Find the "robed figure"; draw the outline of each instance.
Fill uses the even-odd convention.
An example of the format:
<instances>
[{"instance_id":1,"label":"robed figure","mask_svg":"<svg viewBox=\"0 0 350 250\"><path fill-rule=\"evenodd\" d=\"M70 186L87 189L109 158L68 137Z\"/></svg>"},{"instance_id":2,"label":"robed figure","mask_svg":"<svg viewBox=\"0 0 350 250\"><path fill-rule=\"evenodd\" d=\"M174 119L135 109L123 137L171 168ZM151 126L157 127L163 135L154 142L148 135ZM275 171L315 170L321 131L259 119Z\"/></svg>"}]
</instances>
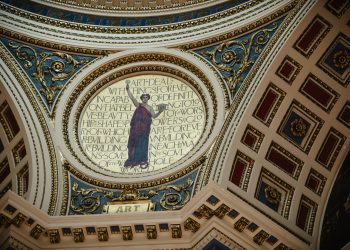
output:
<instances>
[{"instance_id":1,"label":"robed figure","mask_svg":"<svg viewBox=\"0 0 350 250\"><path fill-rule=\"evenodd\" d=\"M158 117L165 109L165 105L163 104L158 105L158 112L156 113L152 107L148 103L150 96L149 94L143 94L140 96L141 102L138 102L131 92L128 83L126 83L126 87L127 93L129 97L132 101L136 109L132 117L130 124L130 132L128 142L128 160L124 163L124 167L131 168L136 166L140 166L142 168L147 168L149 164L148 159L148 155L149 137L151 128L152 118Z\"/></svg>"}]
</instances>

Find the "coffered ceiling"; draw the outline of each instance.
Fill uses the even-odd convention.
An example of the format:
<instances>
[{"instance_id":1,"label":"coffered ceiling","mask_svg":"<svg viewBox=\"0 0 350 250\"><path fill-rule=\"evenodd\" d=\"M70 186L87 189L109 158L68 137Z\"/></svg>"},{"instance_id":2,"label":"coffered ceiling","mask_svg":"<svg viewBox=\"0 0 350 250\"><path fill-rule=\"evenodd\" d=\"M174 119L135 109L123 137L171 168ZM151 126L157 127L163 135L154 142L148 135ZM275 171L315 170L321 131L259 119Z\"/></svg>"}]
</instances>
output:
<instances>
[{"instance_id":1,"label":"coffered ceiling","mask_svg":"<svg viewBox=\"0 0 350 250\"><path fill-rule=\"evenodd\" d=\"M344 228L349 228L349 180L350 94L349 87L350 63L349 1L322 1L255 0L247 1L35 1L1 0L0 54L1 58L0 79L0 160L1 224L2 246L20 246L34 249L73 248L79 245L91 249L104 242L112 249L128 246L135 249L171 248L196 249L327 249L334 243L338 249L348 243ZM127 83L135 97L145 92L150 94L149 102L157 114L162 104L165 110L153 119L147 145L143 150L148 152L147 164L136 164L127 169L123 163L131 157L127 138L132 134L129 123L135 109L126 89ZM135 211L146 205L149 212Z\"/></svg>"}]
</instances>

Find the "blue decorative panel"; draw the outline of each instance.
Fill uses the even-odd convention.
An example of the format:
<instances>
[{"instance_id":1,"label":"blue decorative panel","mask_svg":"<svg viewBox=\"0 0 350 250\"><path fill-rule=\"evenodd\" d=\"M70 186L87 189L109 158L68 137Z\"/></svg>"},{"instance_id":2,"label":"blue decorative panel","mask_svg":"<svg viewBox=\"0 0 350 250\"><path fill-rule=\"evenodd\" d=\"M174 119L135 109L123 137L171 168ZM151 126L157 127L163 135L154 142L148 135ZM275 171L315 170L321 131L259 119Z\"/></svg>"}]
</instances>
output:
<instances>
[{"instance_id":1,"label":"blue decorative panel","mask_svg":"<svg viewBox=\"0 0 350 250\"><path fill-rule=\"evenodd\" d=\"M216 205L220 200L216 197L213 195L211 195L207 200L207 202L213 205Z\"/></svg>"},{"instance_id":2,"label":"blue decorative panel","mask_svg":"<svg viewBox=\"0 0 350 250\"><path fill-rule=\"evenodd\" d=\"M238 212L234 209L232 209L227 215L232 218L236 218L239 214L239 212Z\"/></svg>"},{"instance_id":3,"label":"blue decorative panel","mask_svg":"<svg viewBox=\"0 0 350 250\"><path fill-rule=\"evenodd\" d=\"M247 227L247 229L251 231L252 232L254 232L259 226L254 223L250 223Z\"/></svg>"},{"instance_id":4,"label":"blue decorative panel","mask_svg":"<svg viewBox=\"0 0 350 250\"><path fill-rule=\"evenodd\" d=\"M71 228L62 228L62 233L65 237L66 236L72 235L72 231Z\"/></svg>"},{"instance_id":5,"label":"blue decorative panel","mask_svg":"<svg viewBox=\"0 0 350 250\"><path fill-rule=\"evenodd\" d=\"M282 122L278 130L278 133L287 140L293 144L306 153L310 151L312 145L324 122L324 121L304 106L294 99Z\"/></svg>"},{"instance_id":6,"label":"blue decorative panel","mask_svg":"<svg viewBox=\"0 0 350 250\"><path fill-rule=\"evenodd\" d=\"M5 211L9 213L10 214L12 214L16 212L18 210L16 208L9 204L5 207Z\"/></svg>"},{"instance_id":7,"label":"blue decorative panel","mask_svg":"<svg viewBox=\"0 0 350 250\"><path fill-rule=\"evenodd\" d=\"M310 123L306 120L293 111L292 111L288 117L281 130L284 135L288 137L288 139L292 141L296 144L301 145L310 127Z\"/></svg>"},{"instance_id":8,"label":"blue decorative panel","mask_svg":"<svg viewBox=\"0 0 350 250\"><path fill-rule=\"evenodd\" d=\"M166 231L170 230L169 229L169 227L168 223L161 223L160 225L159 223L159 228L161 232Z\"/></svg>"},{"instance_id":9,"label":"blue decorative panel","mask_svg":"<svg viewBox=\"0 0 350 250\"><path fill-rule=\"evenodd\" d=\"M230 248L226 246L222 243L219 241L215 239L211 240L203 249L204 250L214 250L212 249L219 250L230 250Z\"/></svg>"},{"instance_id":10,"label":"blue decorative panel","mask_svg":"<svg viewBox=\"0 0 350 250\"><path fill-rule=\"evenodd\" d=\"M251 0L245 0L229 1L199 10L186 12L175 15L161 15L146 17L128 17L106 16L89 15L82 13L74 12L55 8L36 2L17 0L0 0L0 2L6 3L24 10L32 12L41 15L61 20L94 25L113 26L143 26L176 23L212 15L219 12L224 11L250 1Z\"/></svg>"},{"instance_id":11,"label":"blue decorative panel","mask_svg":"<svg viewBox=\"0 0 350 250\"><path fill-rule=\"evenodd\" d=\"M263 167L259 178L255 194L255 198L270 208L278 213L283 217L288 218L289 214L290 206L294 191L294 188L274 174Z\"/></svg>"},{"instance_id":12,"label":"blue decorative panel","mask_svg":"<svg viewBox=\"0 0 350 250\"><path fill-rule=\"evenodd\" d=\"M103 206L112 201L126 201L122 199L124 194L122 190L115 190L103 189L84 182L72 175L70 175L70 197L68 215L81 214L99 214L103 213ZM198 173L198 169L181 178L180 178L175 181L148 189L138 190L135 200L148 200L154 204L153 210L157 211L176 210L181 209L190 200L193 189L193 184Z\"/></svg>"},{"instance_id":13,"label":"blue decorative panel","mask_svg":"<svg viewBox=\"0 0 350 250\"><path fill-rule=\"evenodd\" d=\"M144 230L144 225L143 224L139 224L134 226L135 228L135 232L143 232Z\"/></svg>"},{"instance_id":14,"label":"blue decorative panel","mask_svg":"<svg viewBox=\"0 0 350 250\"><path fill-rule=\"evenodd\" d=\"M259 30L251 32L233 40L223 42L221 44L195 50L194 52L202 56L218 69L223 76L232 94L236 93L254 65L254 64L262 53L269 42L284 20L284 16L274 22L266 25Z\"/></svg>"},{"instance_id":15,"label":"blue decorative panel","mask_svg":"<svg viewBox=\"0 0 350 250\"><path fill-rule=\"evenodd\" d=\"M276 197L281 197L281 192L280 194L277 190L266 183L265 182L261 182L259 188L257 199L260 201L270 208L276 211L278 211L279 204L278 199L270 199L268 195L267 196L268 190L272 190L276 193Z\"/></svg>"},{"instance_id":16,"label":"blue decorative panel","mask_svg":"<svg viewBox=\"0 0 350 250\"><path fill-rule=\"evenodd\" d=\"M266 240L269 244L274 245L278 240L275 236L271 235L266 239L268 240Z\"/></svg>"},{"instance_id":17,"label":"blue decorative panel","mask_svg":"<svg viewBox=\"0 0 350 250\"><path fill-rule=\"evenodd\" d=\"M86 227L86 230L88 235L95 234L96 232L95 227Z\"/></svg>"},{"instance_id":18,"label":"blue decorative panel","mask_svg":"<svg viewBox=\"0 0 350 250\"><path fill-rule=\"evenodd\" d=\"M15 59L27 74L49 112L52 112L55 103L60 93L70 78L90 62L97 57L69 54L64 52L54 51L20 43L9 40L5 37L1 37L0 40L3 44L11 53Z\"/></svg>"},{"instance_id":19,"label":"blue decorative panel","mask_svg":"<svg viewBox=\"0 0 350 250\"><path fill-rule=\"evenodd\" d=\"M120 233L120 230L119 226L110 226L111 233L113 234Z\"/></svg>"},{"instance_id":20,"label":"blue decorative panel","mask_svg":"<svg viewBox=\"0 0 350 250\"><path fill-rule=\"evenodd\" d=\"M343 85L346 86L349 84L350 78L350 38L345 35L340 33L336 39L332 43L325 53L321 58L317 64L319 67L336 80Z\"/></svg>"}]
</instances>

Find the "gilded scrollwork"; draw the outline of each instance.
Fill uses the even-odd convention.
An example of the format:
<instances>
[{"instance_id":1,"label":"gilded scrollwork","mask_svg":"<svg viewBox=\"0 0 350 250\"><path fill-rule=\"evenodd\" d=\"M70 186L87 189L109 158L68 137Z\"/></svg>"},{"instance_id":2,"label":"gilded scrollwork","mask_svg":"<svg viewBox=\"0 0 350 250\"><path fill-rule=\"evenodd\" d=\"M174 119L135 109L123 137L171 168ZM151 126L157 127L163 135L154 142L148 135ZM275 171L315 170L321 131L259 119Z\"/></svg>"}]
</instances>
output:
<instances>
[{"instance_id":1,"label":"gilded scrollwork","mask_svg":"<svg viewBox=\"0 0 350 250\"><path fill-rule=\"evenodd\" d=\"M41 94L45 99L49 107L51 108L57 95L64 85L62 82L70 78L75 72L79 65L83 65L89 62L87 59L77 60L72 56L68 54L56 51L45 51L40 52L29 46L18 44L12 41L8 44L15 52L16 57L23 62L23 67L31 73L32 77L40 83L39 90Z\"/></svg>"},{"instance_id":2,"label":"gilded scrollwork","mask_svg":"<svg viewBox=\"0 0 350 250\"><path fill-rule=\"evenodd\" d=\"M277 29L278 26L277 23L273 23L272 27L268 28L262 29L252 34L251 38L245 38L241 40L233 40L224 42L217 46L211 51L207 50L202 51L201 54L210 60L213 64L216 67L222 72L230 90L234 93L236 92L239 83L243 81L243 72L246 72L254 63L257 57L263 50L265 45L269 42L271 35L270 33Z\"/></svg>"},{"instance_id":3,"label":"gilded scrollwork","mask_svg":"<svg viewBox=\"0 0 350 250\"><path fill-rule=\"evenodd\" d=\"M70 207L73 212L79 214L91 214L97 211L97 210L101 205L101 198L102 196L106 196L110 197L113 196L113 193L97 188L91 188L87 189L83 188L80 188L78 183L75 182L73 185L72 190L74 192L71 198Z\"/></svg>"},{"instance_id":4,"label":"gilded scrollwork","mask_svg":"<svg viewBox=\"0 0 350 250\"><path fill-rule=\"evenodd\" d=\"M186 183L181 185L168 185L161 188L161 190L168 190L171 192L164 192L164 193L160 200L160 204L163 209L168 210L177 210L183 207L190 199L191 193L190 188L193 184L193 180L189 177Z\"/></svg>"},{"instance_id":5,"label":"gilded scrollwork","mask_svg":"<svg viewBox=\"0 0 350 250\"><path fill-rule=\"evenodd\" d=\"M128 186L120 192L115 192L94 187L95 188L86 188L80 187L78 183L74 181L72 188L72 193L70 201L70 209L73 214L93 214L100 213L104 204L108 202L119 202L123 203L127 202L147 200L159 203L160 206L158 210L178 210L189 202L191 195L191 188L193 185L193 180L189 176L184 184L163 185L158 188L140 192L140 191L130 186Z\"/></svg>"}]
</instances>

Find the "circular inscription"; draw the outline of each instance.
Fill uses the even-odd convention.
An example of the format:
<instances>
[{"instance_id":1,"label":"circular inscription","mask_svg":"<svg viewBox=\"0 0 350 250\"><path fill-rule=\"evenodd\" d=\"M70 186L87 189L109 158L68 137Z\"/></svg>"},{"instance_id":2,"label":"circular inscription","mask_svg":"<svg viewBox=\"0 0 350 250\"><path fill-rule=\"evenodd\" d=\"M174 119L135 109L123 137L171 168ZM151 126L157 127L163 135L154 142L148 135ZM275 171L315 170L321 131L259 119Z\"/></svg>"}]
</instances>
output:
<instances>
[{"instance_id":1,"label":"circular inscription","mask_svg":"<svg viewBox=\"0 0 350 250\"><path fill-rule=\"evenodd\" d=\"M197 93L188 85L172 77L160 75L141 75L125 79L108 86L96 95L92 99L86 106L80 119L79 138L82 149L90 160L100 167L109 171L131 174L141 172L157 171L166 167L179 160L193 148L200 138L204 128L205 118L204 106Z\"/></svg>"}]
</instances>

